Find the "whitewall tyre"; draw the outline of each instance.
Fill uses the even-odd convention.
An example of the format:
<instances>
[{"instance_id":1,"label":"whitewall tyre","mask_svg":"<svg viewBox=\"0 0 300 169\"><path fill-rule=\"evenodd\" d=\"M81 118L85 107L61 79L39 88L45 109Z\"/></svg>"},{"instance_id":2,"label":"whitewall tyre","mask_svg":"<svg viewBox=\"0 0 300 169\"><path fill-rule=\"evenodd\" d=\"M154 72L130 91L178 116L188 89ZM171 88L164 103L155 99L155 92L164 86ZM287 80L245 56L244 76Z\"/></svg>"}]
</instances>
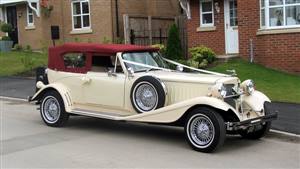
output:
<instances>
[{"instance_id":1,"label":"whitewall tyre","mask_svg":"<svg viewBox=\"0 0 300 169\"><path fill-rule=\"evenodd\" d=\"M131 91L131 101L133 108L137 111L135 112L142 113L152 111L157 109L163 107L165 103L166 93L164 85L160 80L155 78L151 76L145 76L136 80L133 85Z\"/></svg>"},{"instance_id":2,"label":"whitewall tyre","mask_svg":"<svg viewBox=\"0 0 300 169\"><path fill-rule=\"evenodd\" d=\"M197 151L209 153L215 150L219 147L224 143L226 137L226 133L225 124L223 119L215 110L208 108L204 107L200 107L191 111L188 116L186 120L185 127L185 134L187 141L192 148Z\"/></svg>"},{"instance_id":3,"label":"whitewall tyre","mask_svg":"<svg viewBox=\"0 0 300 169\"><path fill-rule=\"evenodd\" d=\"M66 124L68 120L70 114L66 113L64 103L59 93L55 91L51 90L51 91L46 92L43 97L42 101L40 105L40 110L41 116L43 120L48 126L55 127L60 127Z\"/></svg>"}]
</instances>

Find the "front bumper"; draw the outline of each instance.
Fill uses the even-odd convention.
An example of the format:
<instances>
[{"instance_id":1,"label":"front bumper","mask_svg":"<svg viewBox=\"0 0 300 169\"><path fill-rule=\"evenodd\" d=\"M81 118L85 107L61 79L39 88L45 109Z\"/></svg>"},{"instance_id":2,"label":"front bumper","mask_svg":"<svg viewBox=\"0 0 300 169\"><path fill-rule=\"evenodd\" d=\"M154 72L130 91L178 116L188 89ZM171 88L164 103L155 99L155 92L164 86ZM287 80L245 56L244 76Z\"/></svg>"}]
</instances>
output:
<instances>
[{"instance_id":1,"label":"front bumper","mask_svg":"<svg viewBox=\"0 0 300 169\"><path fill-rule=\"evenodd\" d=\"M264 108L265 116L263 116L247 120L239 122L227 122L226 125L226 129L230 131L234 131L243 129L247 129L254 126L264 124L267 122L269 122L277 119L278 113L278 111L272 111L270 107L271 107L271 103L269 102L265 102L264 104Z\"/></svg>"},{"instance_id":2,"label":"front bumper","mask_svg":"<svg viewBox=\"0 0 300 169\"><path fill-rule=\"evenodd\" d=\"M267 122L272 121L277 119L278 112L272 112L274 113L270 113L264 116L251 119L239 122L229 122L225 123L226 125L226 129L230 131L234 130L247 129L247 128L262 124L263 124Z\"/></svg>"}]
</instances>

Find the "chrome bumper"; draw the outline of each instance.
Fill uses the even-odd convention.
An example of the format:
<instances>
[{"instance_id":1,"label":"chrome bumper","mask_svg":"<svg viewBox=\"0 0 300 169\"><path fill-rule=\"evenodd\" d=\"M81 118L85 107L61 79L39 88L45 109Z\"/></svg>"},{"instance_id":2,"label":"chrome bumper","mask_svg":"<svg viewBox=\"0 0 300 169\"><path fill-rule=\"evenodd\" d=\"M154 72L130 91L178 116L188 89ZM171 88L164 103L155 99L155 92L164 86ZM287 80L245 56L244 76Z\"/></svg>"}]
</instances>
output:
<instances>
[{"instance_id":1,"label":"chrome bumper","mask_svg":"<svg viewBox=\"0 0 300 169\"><path fill-rule=\"evenodd\" d=\"M270 113L264 116L251 119L239 122L229 122L225 123L226 127L226 129L230 131L235 130L245 129L250 127L258 125L271 121L276 120L278 115L278 112L273 112L275 113Z\"/></svg>"}]
</instances>

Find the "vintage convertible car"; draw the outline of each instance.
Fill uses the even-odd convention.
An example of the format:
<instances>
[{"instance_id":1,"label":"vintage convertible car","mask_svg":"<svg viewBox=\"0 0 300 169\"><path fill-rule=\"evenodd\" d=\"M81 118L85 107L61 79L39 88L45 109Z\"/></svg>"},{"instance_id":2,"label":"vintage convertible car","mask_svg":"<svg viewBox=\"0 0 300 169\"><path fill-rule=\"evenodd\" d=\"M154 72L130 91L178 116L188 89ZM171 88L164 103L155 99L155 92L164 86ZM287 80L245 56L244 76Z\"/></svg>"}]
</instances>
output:
<instances>
[{"instance_id":1,"label":"vintage convertible car","mask_svg":"<svg viewBox=\"0 0 300 169\"><path fill-rule=\"evenodd\" d=\"M247 80L241 83L235 75L228 75L189 67L169 60L161 56L156 48L127 45L109 45L99 44L70 43L59 46L49 48L49 61L47 69L39 69L37 73L36 93L28 99L40 105L40 111L42 119L47 125L55 127L65 125L70 115L81 115L120 121L131 121L155 124L164 124L184 127L187 141L194 150L205 152L211 152L224 143L226 133L235 133L250 139L257 139L262 137L268 132L272 120L277 119L277 112L270 112L270 99L262 93L256 90L252 80ZM172 70L168 67L176 67L176 70Z\"/></svg>"}]
</instances>

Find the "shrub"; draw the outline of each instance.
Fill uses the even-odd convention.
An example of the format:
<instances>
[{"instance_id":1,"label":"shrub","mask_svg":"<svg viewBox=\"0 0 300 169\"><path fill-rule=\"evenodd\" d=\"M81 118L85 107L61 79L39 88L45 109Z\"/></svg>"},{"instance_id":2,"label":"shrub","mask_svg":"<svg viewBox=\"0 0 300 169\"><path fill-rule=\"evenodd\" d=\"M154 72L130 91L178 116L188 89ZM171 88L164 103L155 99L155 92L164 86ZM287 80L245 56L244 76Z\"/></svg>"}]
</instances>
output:
<instances>
[{"instance_id":1,"label":"shrub","mask_svg":"<svg viewBox=\"0 0 300 169\"><path fill-rule=\"evenodd\" d=\"M26 45L26 46L25 50L29 52L33 51L32 50L31 46L30 45Z\"/></svg>"},{"instance_id":2,"label":"shrub","mask_svg":"<svg viewBox=\"0 0 300 169\"><path fill-rule=\"evenodd\" d=\"M179 60L183 59L183 54L180 40L179 36L179 32L178 27L174 24L173 24L170 29L168 35L167 46L166 53L166 57L173 60Z\"/></svg>"},{"instance_id":3,"label":"shrub","mask_svg":"<svg viewBox=\"0 0 300 169\"><path fill-rule=\"evenodd\" d=\"M124 44L125 42L125 40L123 38L117 37L114 41L115 44Z\"/></svg>"},{"instance_id":4,"label":"shrub","mask_svg":"<svg viewBox=\"0 0 300 169\"><path fill-rule=\"evenodd\" d=\"M105 37L104 37L102 41L103 44L110 44L111 42L111 40L109 38Z\"/></svg>"},{"instance_id":5,"label":"shrub","mask_svg":"<svg viewBox=\"0 0 300 169\"><path fill-rule=\"evenodd\" d=\"M1 31L5 33L9 33L12 32L12 28L13 29L11 24L3 23L1 26Z\"/></svg>"},{"instance_id":6,"label":"shrub","mask_svg":"<svg viewBox=\"0 0 300 169\"><path fill-rule=\"evenodd\" d=\"M75 36L74 41L77 43L81 42L81 39L77 37L76 38Z\"/></svg>"},{"instance_id":7,"label":"shrub","mask_svg":"<svg viewBox=\"0 0 300 169\"><path fill-rule=\"evenodd\" d=\"M10 41L12 39L10 37L6 36L2 36L1 40L4 41Z\"/></svg>"},{"instance_id":8,"label":"shrub","mask_svg":"<svg viewBox=\"0 0 300 169\"><path fill-rule=\"evenodd\" d=\"M15 44L14 49L17 51L22 51L23 49L23 47L21 45L17 44Z\"/></svg>"},{"instance_id":9,"label":"shrub","mask_svg":"<svg viewBox=\"0 0 300 169\"><path fill-rule=\"evenodd\" d=\"M214 53L212 49L202 46L198 47L190 48L189 51L191 55L191 60L198 62L198 68L203 68L207 66L209 64L214 62L216 58L216 54Z\"/></svg>"},{"instance_id":10,"label":"shrub","mask_svg":"<svg viewBox=\"0 0 300 169\"><path fill-rule=\"evenodd\" d=\"M159 48L159 51L162 55L163 56L167 55L166 54L166 49L165 45L161 44L155 44L153 45L152 46L152 47L157 48Z\"/></svg>"},{"instance_id":11,"label":"shrub","mask_svg":"<svg viewBox=\"0 0 300 169\"><path fill-rule=\"evenodd\" d=\"M28 70L32 71L33 70L34 62L33 58L29 55L25 55L21 56L21 61L25 69Z\"/></svg>"}]
</instances>

